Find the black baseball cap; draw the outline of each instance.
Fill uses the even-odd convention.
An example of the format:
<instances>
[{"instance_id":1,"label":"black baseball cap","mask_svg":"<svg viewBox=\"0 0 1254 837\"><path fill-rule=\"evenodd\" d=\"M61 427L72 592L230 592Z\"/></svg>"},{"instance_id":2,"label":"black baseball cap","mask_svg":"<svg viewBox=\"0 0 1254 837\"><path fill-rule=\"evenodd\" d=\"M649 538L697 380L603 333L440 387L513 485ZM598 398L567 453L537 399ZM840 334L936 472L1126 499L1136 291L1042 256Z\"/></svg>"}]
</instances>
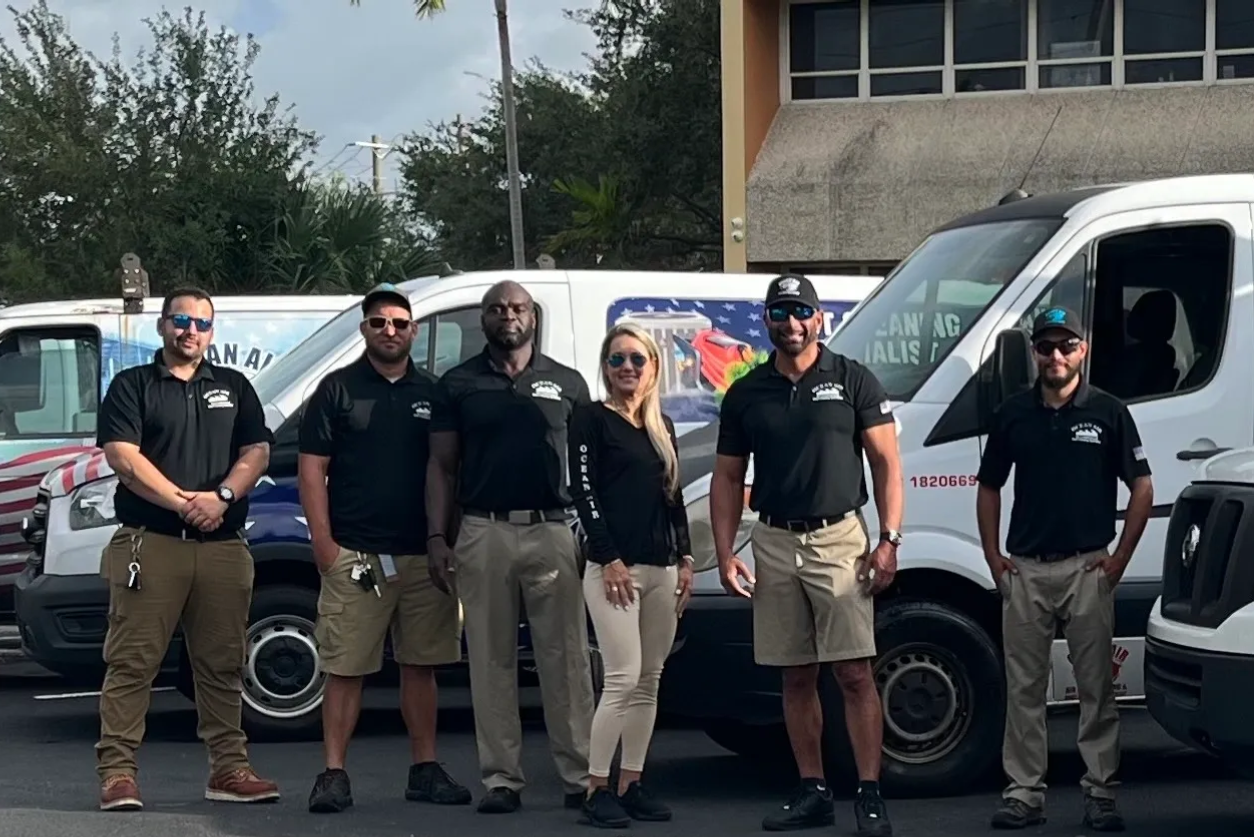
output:
<instances>
[{"instance_id":1,"label":"black baseball cap","mask_svg":"<svg viewBox=\"0 0 1254 837\"><path fill-rule=\"evenodd\" d=\"M1044 333L1053 330L1059 330L1067 332L1079 339L1084 339L1085 335L1080 318L1070 309L1058 306L1053 306L1043 311L1035 318L1031 335L1031 339L1035 341Z\"/></svg>"},{"instance_id":2,"label":"black baseball cap","mask_svg":"<svg viewBox=\"0 0 1254 837\"><path fill-rule=\"evenodd\" d=\"M784 303L795 303L809 306L816 309L820 308L820 301L813 285L805 276L790 273L781 275L772 281L768 289L764 306L769 307Z\"/></svg>"},{"instance_id":3,"label":"black baseball cap","mask_svg":"<svg viewBox=\"0 0 1254 837\"><path fill-rule=\"evenodd\" d=\"M366 293L361 302L361 307L364 314L368 313L371 306L377 301L384 299L394 302L412 314L409 298L407 294L395 285L391 283L380 283Z\"/></svg>"}]
</instances>

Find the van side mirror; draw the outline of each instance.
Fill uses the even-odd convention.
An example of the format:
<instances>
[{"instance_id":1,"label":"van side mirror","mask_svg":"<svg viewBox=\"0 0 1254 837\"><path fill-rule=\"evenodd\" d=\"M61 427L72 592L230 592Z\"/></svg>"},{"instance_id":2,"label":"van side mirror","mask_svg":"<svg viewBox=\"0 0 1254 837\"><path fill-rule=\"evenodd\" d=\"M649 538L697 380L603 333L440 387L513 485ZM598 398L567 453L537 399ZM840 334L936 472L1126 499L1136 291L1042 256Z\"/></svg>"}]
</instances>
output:
<instances>
[{"instance_id":1,"label":"van side mirror","mask_svg":"<svg viewBox=\"0 0 1254 837\"><path fill-rule=\"evenodd\" d=\"M997 334L991 363L981 381L981 413L987 416L1009 397L1035 384L1036 368L1032 358L1030 340L1027 334L1019 329L1008 329Z\"/></svg>"}]
</instances>

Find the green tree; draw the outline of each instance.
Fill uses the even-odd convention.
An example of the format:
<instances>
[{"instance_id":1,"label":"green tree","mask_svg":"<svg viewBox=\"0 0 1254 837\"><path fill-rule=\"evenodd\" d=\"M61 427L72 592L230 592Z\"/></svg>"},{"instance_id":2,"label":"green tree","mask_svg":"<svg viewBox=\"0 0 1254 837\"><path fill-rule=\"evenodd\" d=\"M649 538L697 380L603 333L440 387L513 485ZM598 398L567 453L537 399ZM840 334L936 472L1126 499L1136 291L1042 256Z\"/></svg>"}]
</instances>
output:
<instances>
[{"instance_id":1,"label":"green tree","mask_svg":"<svg viewBox=\"0 0 1254 837\"><path fill-rule=\"evenodd\" d=\"M526 267L526 245L522 198L522 180L519 159L518 128L513 65L511 55L511 41L509 33L507 0L494 0L501 66L501 80L500 84L505 157L507 166L508 200L513 267L520 270ZM446 9L446 0L413 0L416 15L420 18L429 17ZM351 4L359 7L361 0L350 0Z\"/></svg>"}]
</instances>

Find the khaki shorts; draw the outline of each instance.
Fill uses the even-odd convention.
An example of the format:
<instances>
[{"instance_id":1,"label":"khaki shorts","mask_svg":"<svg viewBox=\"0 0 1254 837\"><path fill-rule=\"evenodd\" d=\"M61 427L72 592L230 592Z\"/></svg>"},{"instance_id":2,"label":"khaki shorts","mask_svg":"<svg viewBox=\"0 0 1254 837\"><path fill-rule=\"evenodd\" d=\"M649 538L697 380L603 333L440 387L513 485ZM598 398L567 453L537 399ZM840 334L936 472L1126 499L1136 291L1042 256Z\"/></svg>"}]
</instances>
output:
<instances>
[{"instance_id":1,"label":"khaki shorts","mask_svg":"<svg viewBox=\"0 0 1254 837\"><path fill-rule=\"evenodd\" d=\"M869 551L869 539L861 515L851 515L840 522L814 532L794 532L757 523L751 533L756 581L752 599L754 623L754 657L758 665L790 667L874 657L875 653L873 597L857 578L862 561Z\"/></svg>"},{"instance_id":2,"label":"khaki shorts","mask_svg":"<svg viewBox=\"0 0 1254 837\"><path fill-rule=\"evenodd\" d=\"M398 555L393 557L398 576L386 581L378 555L367 555L381 594L363 590L349 575L359 553L342 549L331 569L322 575L315 634L322 668L330 675L353 677L373 674L382 668L385 641L390 629L393 655L398 664L412 666L435 666L459 662L461 658L461 629L460 608L456 597L441 592L430 580L426 555Z\"/></svg>"}]
</instances>

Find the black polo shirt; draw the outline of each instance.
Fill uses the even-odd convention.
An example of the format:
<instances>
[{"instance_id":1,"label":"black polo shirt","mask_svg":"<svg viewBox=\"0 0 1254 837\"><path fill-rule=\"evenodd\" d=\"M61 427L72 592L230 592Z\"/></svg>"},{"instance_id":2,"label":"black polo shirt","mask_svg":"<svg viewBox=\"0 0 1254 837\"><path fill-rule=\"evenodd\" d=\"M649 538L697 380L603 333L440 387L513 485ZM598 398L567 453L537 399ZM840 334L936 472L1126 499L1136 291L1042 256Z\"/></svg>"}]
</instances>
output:
<instances>
[{"instance_id":1,"label":"black polo shirt","mask_svg":"<svg viewBox=\"0 0 1254 837\"><path fill-rule=\"evenodd\" d=\"M572 504L568 486L567 441L568 423L575 404L590 402L589 387L580 373L534 350L529 364L514 380L494 365L486 348L482 353L447 371L440 379L432 409L431 432L455 432L459 435L460 463L458 502L463 508L493 512L566 509Z\"/></svg>"},{"instance_id":2,"label":"black polo shirt","mask_svg":"<svg viewBox=\"0 0 1254 837\"><path fill-rule=\"evenodd\" d=\"M1050 407L1041 399L1040 385L1008 398L994 413L978 476L979 484L1000 491L1015 468L1012 510L1006 548L1008 554L1031 557L1105 550L1115 537L1118 480L1130 485L1134 479L1151 473L1136 425L1127 407L1117 398L1082 381L1070 401L1057 410Z\"/></svg>"},{"instance_id":3,"label":"black polo shirt","mask_svg":"<svg viewBox=\"0 0 1254 837\"><path fill-rule=\"evenodd\" d=\"M795 384L775 368L775 353L729 387L721 405L717 454L740 457L754 456L754 475L749 508L768 516L793 520L834 517L862 507L868 501L863 458L862 431L895 421L888 397L876 377L860 363L821 347L819 359Z\"/></svg>"},{"instance_id":4,"label":"black polo shirt","mask_svg":"<svg viewBox=\"0 0 1254 837\"><path fill-rule=\"evenodd\" d=\"M410 362L404 376L391 383L363 355L360 359L323 377L304 409L299 432L299 453L330 457L327 485L331 532L336 543L346 549L376 554L410 555L426 553L427 527L424 490L429 448L430 417L436 378Z\"/></svg>"},{"instance_id":5,"label":"black polo shirt","mask_svg":"<svg viewBox=\"0 0 1254 837\"><path fill-rule=\"evenodd\" d=\"M240 372L202 361L189 381L180 380L166 367L160 350L151 363L122 370L113 379L100 406L97 424L97 444L102 447L111 442L132 443L169 481L186 491L215 491L233 468L243 447L260 443L273 443L272 433L266 427L263 408L250 381ZM119 483L115 497L116 516L121 524L170 535L220 539L238 536L245 524L249 507L247 496L241 496L226 511L222 525L214 532L201 535L175 512L153 504Z\"/></svg>"}]
</instances>

